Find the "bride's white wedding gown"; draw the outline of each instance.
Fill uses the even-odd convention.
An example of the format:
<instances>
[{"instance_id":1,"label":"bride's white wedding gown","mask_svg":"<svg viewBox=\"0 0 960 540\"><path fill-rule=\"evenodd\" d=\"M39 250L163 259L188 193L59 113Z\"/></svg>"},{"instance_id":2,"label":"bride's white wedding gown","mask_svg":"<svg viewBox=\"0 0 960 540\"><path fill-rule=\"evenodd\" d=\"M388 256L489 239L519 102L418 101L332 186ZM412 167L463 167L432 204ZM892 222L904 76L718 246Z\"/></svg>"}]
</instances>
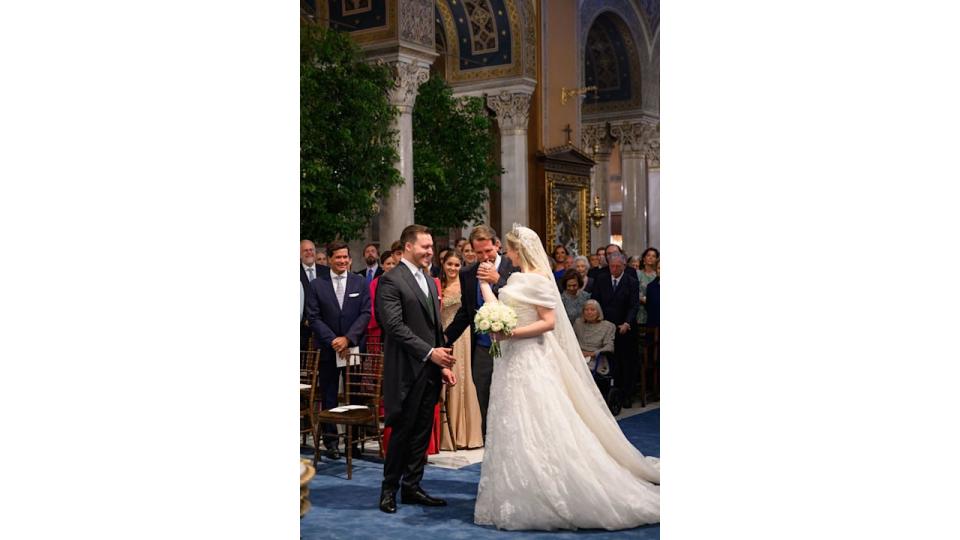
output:
<instances>
[{"instance_id":1,"label":"bride's white wedding gown","mask_svg":"<svg viewBox=\"0 0 960 540\"><path fill-rule=\"evenodd\" d=\"M536 337L502 341L502 356L495 361L487 420L487 436L475 511L475 523L511 530L530 529L542 530L588 528L619 529L659 522L659 459L643 455L626 439L604 402L589 373L566 317L560 310L555 330ZM519 327L538 320L536 306L555 308L560 301L555 282L537 273L513 273L498 298L518 313Z\"/></svg>"}]
</instances>

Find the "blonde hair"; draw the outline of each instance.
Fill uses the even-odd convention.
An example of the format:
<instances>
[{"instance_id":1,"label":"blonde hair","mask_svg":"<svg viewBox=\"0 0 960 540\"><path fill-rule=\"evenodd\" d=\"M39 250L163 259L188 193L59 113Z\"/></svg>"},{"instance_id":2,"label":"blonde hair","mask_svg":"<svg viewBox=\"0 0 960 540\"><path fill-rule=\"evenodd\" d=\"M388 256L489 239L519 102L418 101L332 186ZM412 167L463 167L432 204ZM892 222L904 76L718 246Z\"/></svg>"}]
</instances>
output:
<instances>
[{"instance_id":1,"label":"blonde hair","mask_svg":"<svg viewBox=\"0 0 960 540\"><path fill-rule=\"evenodd\" d=\"M508 247L519 253L520 270L526 271L537 271L537 265L530 255L524 247L522 242L517 233L512 230L506 234L505 239ZM539 272L547 277L552 279L553 275L548 273L551 268L546 268Z\"/></svg>"}]
</instances>

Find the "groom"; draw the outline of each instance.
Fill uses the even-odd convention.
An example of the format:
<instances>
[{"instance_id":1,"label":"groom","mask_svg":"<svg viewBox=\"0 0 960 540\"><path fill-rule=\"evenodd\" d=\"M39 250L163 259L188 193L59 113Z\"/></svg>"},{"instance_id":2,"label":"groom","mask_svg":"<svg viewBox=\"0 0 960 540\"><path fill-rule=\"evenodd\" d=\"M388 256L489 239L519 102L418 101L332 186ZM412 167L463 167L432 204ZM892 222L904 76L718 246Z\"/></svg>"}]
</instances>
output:
<instances>
[{"instance_id":1,"label":"groom","mask_svg":"<svg viewBox=\"0 0 960 540\"><path fill-rule=\"evenodd\" d=\"M400 263L393 270L382 275L376 291L375 316L383 331L384 343L383 389L385 412L385 425L393 428L386 454L379 506L382 512L396 513L396 492L400 489L401 503L431 506L445 506L447 501L429 496L420 486L424 471L425 459L433 424L435 406L438 402L442 384L456 385L456 378L450 368L456 363L450 348L444 348L438 294L434 280L424 275L423 269L432 260L433 242L429 229L420 225L410 225L402 231L403 254Z\"/></svg>"},{"instance_id":2,"label":"groom","mask_svg":"<svg viewBox=\"0 0 960 540\"><path fill-rule=\"evenodd\" d=\"M488 281L496 294L513 272L517 270L507 257L499 255L500 242L494 229L486 225L477 225L470 234L470 242L477 256L477 263L460 271L460 277L462 296L461 306L451 322L444 331L447 347L457 340L466 328L471 327L471 369L481 413L481 430L485 440L486 420L494 361L489 353L491 339L488 334L476 335L473 323L476 312L484 303L479 286L480 281ZM494 268L489 270L479 268L483 262L490 262Z\"/></svg>"}]
</instances>

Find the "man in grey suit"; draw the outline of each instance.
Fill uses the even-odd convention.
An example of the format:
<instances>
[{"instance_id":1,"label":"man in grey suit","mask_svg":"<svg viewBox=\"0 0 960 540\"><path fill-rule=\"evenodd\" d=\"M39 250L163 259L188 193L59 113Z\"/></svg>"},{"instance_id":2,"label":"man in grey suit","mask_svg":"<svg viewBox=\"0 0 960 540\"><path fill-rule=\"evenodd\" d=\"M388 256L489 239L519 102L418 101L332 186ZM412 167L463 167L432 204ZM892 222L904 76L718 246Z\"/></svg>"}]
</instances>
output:
<instances>
[{"instance_id":1,"label":"man in grey suit","mask_svg":"<svg viewBox=\"0 0 960 540\"><path fill-rule=\"evenodd\" d=\"M456 377L450 368L456 363L450 348L444 347L440 313L439 295L432 277L424 276L423 265L429 263L433 254L433 242L429 229L418 224L405 227L401 237L404 249L401 261L393 270L382 275L377 286L374 313L383 332L384 348L383 387L386 425L393 429L386 453L380 499L381 512L396 513L396 494L399 488L401 503L431 506L446 506L446 501L428 495L420 486L434 417L434 409L439 399L442 384L456 385Z\"/></svg>"},{"instance_id":2,"label":"man in grey suit","mask_svg":"<svg viewBox=\"0 0 960 540\"><path fill-rule=\"evenodd\" d=\"M451 322L444 331L446 346L450 347L467 327L471 328L471 373L476 388L481 415L481 430L485 438L486 418L494 362L489 353L491 343L489 334L477 335L473 323L476 312L483 303L483 298L480 292L479 281L488 281L495 294L504 285L511 274L518 269L513 266L508 258L498 254L500 243L495 230L487 225L477 225L470 234L470 242L477 256L477 263L460 271L460 277L462 297L461 306ZM480 267L482 262L489 262L494 265L495 271Z\"/></svg>"}]
</instances>

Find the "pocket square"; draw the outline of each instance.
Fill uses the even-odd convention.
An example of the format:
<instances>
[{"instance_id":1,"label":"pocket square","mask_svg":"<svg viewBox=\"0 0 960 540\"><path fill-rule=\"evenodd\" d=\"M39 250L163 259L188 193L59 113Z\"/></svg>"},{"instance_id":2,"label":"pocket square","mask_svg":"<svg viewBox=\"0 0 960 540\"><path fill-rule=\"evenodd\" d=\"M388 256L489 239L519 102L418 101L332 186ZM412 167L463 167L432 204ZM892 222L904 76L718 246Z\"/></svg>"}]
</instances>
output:
<instances>
[{"instance_id":1,"label":"pocket square","mask_svg":"<svg viewBox=\"0 0 960 540\"><path fill-rule=\"evenodd\" d=\"M351 293L348 295L351 299L352 298L359 296L360 293L358 292L356 293Z\"/></svg>"}]
</instances>

